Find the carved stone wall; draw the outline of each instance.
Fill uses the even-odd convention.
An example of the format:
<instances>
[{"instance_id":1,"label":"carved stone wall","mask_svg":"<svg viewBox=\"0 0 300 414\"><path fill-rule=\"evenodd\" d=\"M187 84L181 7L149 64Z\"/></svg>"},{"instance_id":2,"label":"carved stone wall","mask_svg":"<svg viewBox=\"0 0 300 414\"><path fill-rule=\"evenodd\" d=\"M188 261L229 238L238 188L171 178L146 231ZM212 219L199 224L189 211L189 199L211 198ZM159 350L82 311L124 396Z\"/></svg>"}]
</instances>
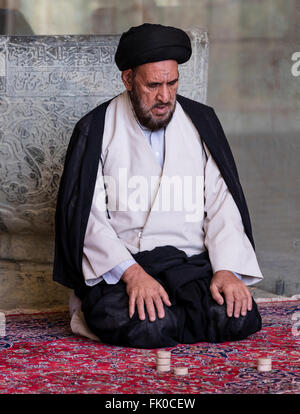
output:
<instances>
[{"instance_id":1,"label":"carved stone wall","mask_svg":"<svg viewBox=\"0 0 300 414\"><path fill-rule=\"evenodd\" d=\"M57 305L66 303L67 290L51 281L52 271L54 229L54 217L57 193L67 146L75 123L86 113L99 104L123 91L120 74L114 62L114 56L120 36L0 36L0 309L23 307L43 307ZM206 32L195 29L189 33L192 41L193 53L190 61L180 66L180 84L179 93L201 102L206 102L208 58L208 41Z\"/></svg>"}]
</instances>

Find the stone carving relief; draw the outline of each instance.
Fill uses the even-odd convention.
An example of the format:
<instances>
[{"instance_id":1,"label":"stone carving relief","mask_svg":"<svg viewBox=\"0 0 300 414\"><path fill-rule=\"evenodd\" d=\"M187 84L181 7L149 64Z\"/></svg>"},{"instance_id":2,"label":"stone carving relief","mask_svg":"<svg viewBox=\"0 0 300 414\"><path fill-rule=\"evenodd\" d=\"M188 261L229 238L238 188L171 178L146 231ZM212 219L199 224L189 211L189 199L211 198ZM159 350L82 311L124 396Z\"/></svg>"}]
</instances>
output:
<instances>
[{"instance_id":1,"label":"stone carving relief","mask_svg":"<svg viewBox=\"0 0 300 414\"><path fill-rule=\"evenodd\" d=\"M14 37L0 36L0 233L53 234L56 198L66 150L74 126L78 119L99 104L123 91L120 74L114 63L114 56L119 36L54 36ZM198 29L189 32L193 47L193 55L189 62L180 66L180 86L179 93L204 103L206 99L208 48L207 34Z\"/></svg>"}]
</instances>

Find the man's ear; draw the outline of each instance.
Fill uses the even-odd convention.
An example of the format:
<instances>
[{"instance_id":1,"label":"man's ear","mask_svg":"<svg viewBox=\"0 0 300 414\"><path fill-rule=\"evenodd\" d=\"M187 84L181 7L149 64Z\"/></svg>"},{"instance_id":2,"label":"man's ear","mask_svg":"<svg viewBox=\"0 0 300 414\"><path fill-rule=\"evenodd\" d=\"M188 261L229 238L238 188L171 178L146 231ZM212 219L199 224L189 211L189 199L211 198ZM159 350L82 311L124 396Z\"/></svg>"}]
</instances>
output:
<instances>
[{"instance_id":1,"label":"man's ear","mask_svg":"<svg viewBox=\"0 0 300 414\"><path fill-rule=\"evenodd\" d=\"M122 75L121 75L123 83L125 87L128 91L131 91L132 89L133 73L132 69L128 69L124 71L122 71Z\"/></svg>"}]
</instances>

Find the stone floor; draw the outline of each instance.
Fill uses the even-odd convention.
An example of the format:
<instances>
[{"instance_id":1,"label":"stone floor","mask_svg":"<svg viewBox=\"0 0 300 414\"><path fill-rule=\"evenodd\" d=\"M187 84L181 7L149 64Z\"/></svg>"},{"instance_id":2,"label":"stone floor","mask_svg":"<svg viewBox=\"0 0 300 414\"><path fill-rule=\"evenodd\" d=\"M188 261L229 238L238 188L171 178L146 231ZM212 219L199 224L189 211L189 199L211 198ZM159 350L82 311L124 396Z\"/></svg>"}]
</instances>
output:
<instances>
[{"instance_id":1,"label":"stone floor","mask_svg":"<svg viewBox=\"0 0 300 414\"><path fill-rule=\"evenodd\" d=\"M284 301L295 300L300 299L300 294L296 294L292 296L281 296L265 290L261 289L257 287L250 287L250 290L253 297L257 303L261 302L272 301Z\"/></svg>"},{"instance_id":2,"label":"stone floor","mask_svg":"<svg viewBox=\"0 0 300 414\"><path fill-rule=\"evenodd\" d=\"M252 287L254 288L250 288L252 295L254 299L259 298L280 298L280 296L268 291L261 289L257 287Z\"/></svg>"}]
</instances>

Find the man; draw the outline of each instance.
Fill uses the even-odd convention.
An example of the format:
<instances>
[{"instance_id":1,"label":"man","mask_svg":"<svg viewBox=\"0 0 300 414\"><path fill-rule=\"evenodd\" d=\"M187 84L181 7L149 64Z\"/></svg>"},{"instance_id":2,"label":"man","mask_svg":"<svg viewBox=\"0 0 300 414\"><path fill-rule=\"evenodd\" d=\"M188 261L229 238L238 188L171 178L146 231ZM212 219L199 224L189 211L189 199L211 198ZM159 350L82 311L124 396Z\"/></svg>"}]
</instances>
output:
<instances>
[{"instance_id":1,"label":"man","mask_svg":"<svg viewBox=\"0 0 300 414\"><path fill-rule=\"evenodd\" d=\"M82 302L82 309L88 328L105 343L144 348L155 348L202 341L217 342L243 339L261 328L261 318L247 286L263 278L255 254L249 214L232 155L221 126L212 108L177 95L179 78L178 65L187 61L191 55L191 45L188 36L180 29L158 25L144 24L122 34L115 58L127 91L94 109L77 123L69 145L59 191L56 215L56 239L54 269L54 280L72 288ZM159 204L169 202L173 197L181 207L163 209ZM126 191L139 182L141 189L128 195ZM196 204L186 203L196 195ZM165 185L170 176L174 185ZM190 182L197 182L191 189ZM191 207L197 210L191 215Z\"/></svg>"}]
</instances>

